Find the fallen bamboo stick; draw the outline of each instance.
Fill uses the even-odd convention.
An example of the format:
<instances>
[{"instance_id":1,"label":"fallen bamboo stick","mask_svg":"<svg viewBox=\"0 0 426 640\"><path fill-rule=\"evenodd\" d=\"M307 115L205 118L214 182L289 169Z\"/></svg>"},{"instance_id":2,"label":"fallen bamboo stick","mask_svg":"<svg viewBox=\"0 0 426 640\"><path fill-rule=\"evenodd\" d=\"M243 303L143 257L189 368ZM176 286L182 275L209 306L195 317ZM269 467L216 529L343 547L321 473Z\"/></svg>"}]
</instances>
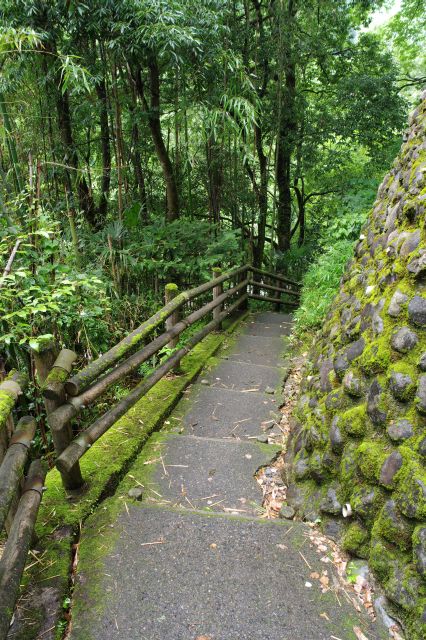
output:
<instances>
[{"instance_id":1,"label":"fallen bamboo stick","mask_svg":"<svg viewBox=\"0 0 426 640\"><path fill-rule=\"evenodd\" d=\"M2 530L14 498L18 492L32 440L34 436L36 428L36 419L30 416L25 416L19 420L15 431L12 437L10 444L0 468L0 531Z\"/></svg>"},{"instance_id":2,"label":"fallen bamboo stick","mask_svg":"<svg viewBox=\"0 0 426 640\"><path fill-rule=\"evenodd\" d=\"M32 537L35 523L42 495L45 473L39 459L31 464L18 507L0 563L0 640L5 640L9 630L11 620L18 595L20 583Z\"/></svg>"},{"instance_id":3,"label":"fallen bamboo stick","mask_svg":"<svg viewBox=\"0 0 426 640\"><path fill-rule=\"evenodd\" d=\"M187 344L172 355L149 376L113 408L100 417L74 440L62 453L56 461L57 468L62 472L68 472L92 445L122 416L162 378L167 373L174 368L187 353L206 336L219 325L221 321L239 307L248 294L244 294L232 305L190 338Z\"/></svg>"},{"instance_id":4,"label":"fallen bamboo stick","mask_svg":"<svg viewBox=\"0 0 426 640\"><path fill-rule=\"evenodd\" d=\"M246 271L248 267L244 265L225 274L217 278L190 290L181 293L174 298L167 304L107 352L88 365L81 371L72 377L65 383L65 387L68 394L72 396L76 396L101 374L112 366L140 343L174 312L179 309L186 303L199 295L208 291L219 284L242 272Z\"/></svg>"}]
</instances>

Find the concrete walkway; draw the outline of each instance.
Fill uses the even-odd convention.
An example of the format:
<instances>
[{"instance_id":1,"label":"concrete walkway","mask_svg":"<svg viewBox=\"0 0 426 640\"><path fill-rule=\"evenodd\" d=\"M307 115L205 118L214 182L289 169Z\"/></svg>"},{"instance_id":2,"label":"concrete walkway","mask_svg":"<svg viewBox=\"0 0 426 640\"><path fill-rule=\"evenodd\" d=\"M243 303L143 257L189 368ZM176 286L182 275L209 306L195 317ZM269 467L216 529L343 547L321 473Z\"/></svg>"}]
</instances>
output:
<instances>
[{"instance_id":1,"label":"concrete walkway","mask_svg":"<svg viewBox=\"0 0 426 640\"><path fill-rule=\"evenodd\" d=\"M369 640L387 637L387 633L374 625L345 598L331 590L322 594L319 581L310 578L311 572L328 570L332 583L332 563L325 564L309 540L309 528L302 523L261 519L261 490L254 477L255 470L271 461L278 447L261 444L255 439L279 407L279 394L270 392L280 388L286 336L290 330L290 317L283 314L259 313L245 322L237 339L228 352L222 353L218 364L199 379L166 422L165 431L152 437L113 497L104 501L86 522L83 529L73 606L72 640L356 640L354 626L360 628ZM138 488L143 488L143 501L135 499Z\"/></svg>"}]
</instances>

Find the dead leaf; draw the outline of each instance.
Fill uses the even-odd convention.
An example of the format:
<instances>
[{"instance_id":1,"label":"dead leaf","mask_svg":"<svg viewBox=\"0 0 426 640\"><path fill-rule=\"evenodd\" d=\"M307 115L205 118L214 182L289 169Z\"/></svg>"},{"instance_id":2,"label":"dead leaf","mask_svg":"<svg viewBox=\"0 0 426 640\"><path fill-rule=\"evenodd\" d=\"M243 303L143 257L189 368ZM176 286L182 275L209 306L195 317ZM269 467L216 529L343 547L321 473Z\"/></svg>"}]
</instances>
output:
<instances>
[{"instance_id":1,"label":"dead leaf","mask_svg":"<svg viewBox=\"0 0 426 640\"><path fill-rule=\"evenodd\" d=\"M359 627L355 626L354 625L353 630L358 640L368 640L368 639L363 633Z\"/></svg>"},{"instance_id":2,"label":"dead leaf","mask_svg":"<svg viewBox=\"0 0 426 640\"><path fill-rule=\"evenodd\" d=\"M329 579L328 577L323 575L323 576L320 577L320 582L324 590L327 590L329 586Z\"/></svg>"},{"instance_id":3,"label":"dead leaf","mask_svg":"<svg viewBox=\"0 0 426 640\"><path fill-rule=\"evenodd\" d=\"M320 578L320 574L317 572L313 572L310 574L310 578L314 579L318 579Z\"/></svg>"}]
</instances>

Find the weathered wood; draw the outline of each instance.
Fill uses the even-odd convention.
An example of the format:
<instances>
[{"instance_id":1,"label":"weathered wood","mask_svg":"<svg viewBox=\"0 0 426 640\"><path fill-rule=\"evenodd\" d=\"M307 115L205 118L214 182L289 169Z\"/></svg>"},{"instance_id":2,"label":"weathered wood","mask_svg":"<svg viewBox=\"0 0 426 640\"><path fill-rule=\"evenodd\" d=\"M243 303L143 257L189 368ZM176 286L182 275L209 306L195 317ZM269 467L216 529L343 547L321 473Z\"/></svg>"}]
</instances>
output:
<instances>
[{"instance_id":1,"label":"weathered wood","mask_svg":"<svg viewBox=\"0 0 426 640\"><path fill-rule=\"evenodd\" d=\"M113 408L98 419L75 439L56 461L56 465L59 470L67 472L102 435L161 379L167 373L174 368L187 353L206 336L217 327L220 322L240 306L241 297L235 303L222 312L218 318L213 320L190 338L187 344L172 355L140 384Z\"/></svg>"},{"instance_id":2,"label":"weathered wood","mask_svg":"<svg viewBox=\"0 0 426 640\"><path fill-rule=\"evenodd\" d=\"M98 359L91 363L81 371L67 381L65 387L68 394L75 397L102 373L111 367L139 344L175 311L179 309L187 302L193 299L199 295L208 291L221 282L224 282L234 276L247 270L247 266L245 265L224 274L219 278L214 281L210 281L190 290L180 293L171 301Z\"/></svg>"},{"instance_id":3,"label":"weathered wood","mask_svg":"<svg viewBox=\"0 0 426 640\"><path fill-rule=\"evenodd\" d=\"M281 293L285 293L285 294L294 296L298 298L300 298L300 292L284 288L279 287L274 285L268 284L261 282L250 280L249 284L253 286L257 286L261 289L265 289L275 291Z\"/></svg>"},{"instance_id":4,"label":"weathered wood","mask_svg":"<svg viewBox=\"0 0 426 640\"><path fill-rule=\"evenodd\" d=\"M39 459L31 464L19 504L0 563L0 640L5 640L9 630L10 623L18 595L20 583L32 537L35 523L42 495L45 472Z\"/></svg>"},{"instance_id":5,"label":"weathered wood","mask_svg":"<svg viewBox=\"0 0 426 640\"><path fill-rule=\"evenodd\" d=\"M250 298L267 302L286 305L287 306L296 307L300 306L296 303L288 301L284 301L278 298L274 298L272 297L259 295L252 293L247 296Z\"/></svg>"},{"instance_id":6,"label":"weathered wood","mask_svg":"<svg viewBox=\"0 0 426 640\"><path fill-rule=\"evenodd\" d=\"M223 283L220 283L213 288L213 300L215 300L221 296L223 292ZM213 320L217 320L223 310L222 303L218 305L213 309ZM218 267L212 268L212 275L214 280L220 277L222 273L222 269ZM219 322L217 325L217 330L221 330L221 325Z\"/></svg>"},{"instance_id":7,"label":"weathered wood","mask_svg":"<svg viewBox=\"0 0 426 640\"><path fill-rule=\"evenodd\" d=\"M17 427L12 437L10 444L0 468L0 531L2 530L13 499L19 490L21 481L24 473L24 468L35 432L36 428L36 419L30 416L25 416L19 420Z\"/></svg>"},{"instance_id":8,"label":"weathered wood","mask_svg":"<svg viewBox=\"0 0 426 640\"><path fill-rule=\"evenodd\" d=\"M45 399L55 402L58 405L65 401L65 391L64 384L71 372L73 364L77 358L77 354L73 351L68 349L62 349L56 359L51 370L45 380L42 388L42 392Z\"/></svg>"},{"instance_id":9,"label":"weathered wood","mask_svg":"<svg viewBox=\"0 0 426 640\"><path fill-rule=\"evenodd\" d=\"M165 286L165 303L166 305L174 299L178 294L178 289L177 285L173 283L170 283ZM179 321L180 317L180 309L176 309L166 320L165 325L167 331L171 330ZM174 349L179 341L177 336L170 340L167 346L172 349Z\"/></svg>"},{"instance_id":10,"label":"weathered wood","mask_svg":"<svg viewBox=\"0 0 426 640\"><path fill-rule=\"evenodd\" d=\"M48 416L48 421L54 440L56 432L61 430L63 424L67 423L83 409L95 401L110 386L130 373L164 347L170 340L179 335L187 328L211 312L215 307L242 290L247 290L247 280L243 280L236 286L226 291L219 297L200 308L181 320L177 324L121 363L78 396L68 398L67 402L59 407Z\"/></svg>"},{"instance_id":11,"label":"weathered wood","mask_svg":"<svg viewBox=\"0 0 426 640\"><path fill-rule=\"evenodd\" d=\"M248 296L243 294L247 294L247 285L249 284L251 273L250 268L248 268L247 272L239 275L237 277L239 284L245 283L245 287L241 291L240 295L241 299L240 310L248 310Z\"/></svg>"},{"instance_id":12,"label":"weathered wood","mask_svg":"<svg viewBox=\"0 0 426 640\"><path fill-rule=\"evenodd\" d=\"M276 280L293 285L300 288L301 284L295 281L284 276L263 270L256 268L251 266L250 269L255 273L265 276L267 276L275 280Z\"/></svg>"},{"instance_id":13,"label":"weathered wood","mask_svg":"<svg viewBox=\"0 0 426 640\"><path fill-rule=\"evenodd\" d=\"M58 348L55 341L53 339L45 342L38 347L38 349L32 349L33 356L39 385L42 387L55 361L58 354Z\"/></svg>"},{"instance_id":14,"label":"weathered wood","mask_svg":"<svg viewBox=\"0 0 426 640\"><path fill-rule=\"evenodd\" d=\"M28 379L26 375L16 371L12 370L5 379L0 384L0 462L2 461L8 446L9 438L9 434L7 426L10 414L18 399L25 389L28 383Z\"/></svg>"},{"instance_id":15,"label":"weathered wood","mask_svg":"<svg viewBox=\"0 0 426 640\"><path fill-rule=\"evenodd\" d=\"M51 370L45 380L43 386L43 392L45 405L48 418L59 407L64 405L66 398L65 388L64 384L72 370L72 366L77 357L76 353L68 349L62 349L56 359ZM62 452L72 442L73 436L72 427L69 420L65 420L57 429L51 429L52 438L56 456L59 456ZM68 490L74 490L80 488L84 483L78 462L69 472L61 474L64 487Z\"/></svg>"}]
</instances>

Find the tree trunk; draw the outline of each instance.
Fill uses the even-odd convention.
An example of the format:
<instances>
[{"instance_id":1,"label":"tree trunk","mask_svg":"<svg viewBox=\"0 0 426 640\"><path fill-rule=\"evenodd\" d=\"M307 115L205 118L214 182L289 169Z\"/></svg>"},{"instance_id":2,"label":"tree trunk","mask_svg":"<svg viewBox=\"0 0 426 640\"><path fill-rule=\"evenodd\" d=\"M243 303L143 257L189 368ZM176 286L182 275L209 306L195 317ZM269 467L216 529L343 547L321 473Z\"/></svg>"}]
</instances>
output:
<instances>
[{"instance_id":1,"label":"tree trunk","mask_svg":"<svg viewBox=\"0 0 426 640\"><path fill-rule=\"evenodd\" d=\"M93 199L91 195L84 175L80 174L79 167L78 157L73 138L71 116L68 90L64 91L62 86L63 82L61 77L60 81L56 94L56 103L58 119L58 126L60 131L65 153L64 163L71 168L74 174L72 178L68 167L67 174L68 192L73 193L72 185L75 179L77 186L77 190L80 209L82 210L86 220L94 229L99 227Z\"/></svg>"},{"instance_id":2,"label":"tree trunk","mask_svg":"<svg viewBox=\"0 0 426 640\"><path fill-rule=\"evenodd\" d=\"M287 11L278 18L278 29L284 27L286 32L283 55L284 77L285 82L280 113L280 119L277 140L277 151L276 178L278 193L277 216L277 235L279 250L283 252L290 248L291 226L291 160L294 147L297 127L297 122L295 110L296 78L296 68L292 46L292 42L296 9L294 0L289 0ZM280 22L284 17L285 25Z\"/></svg>"},{"instance_id":3,"label":"tree trunk","mask_svg":"<svg viewBox=\"0 0 426 640\"><path fill-rule=\"evenodd\" d=\"M263 146L262 131L259 125L255 125L255 144L258 157L260 178L260 183L256 193L258 201L259 210L258 227L258 235L256 244L254 245L253 262L254 266L258 268L262 267L265 242L265 236L268 206L267 195L268 180L267 175L267 158L263 150Z\"/></svg>"},{"instance_id":4,"label":"tree trunk","mask_svg":"<svg viewBox=\"0 0 426 640\"><path fill-rule=\"evenodd\" d=\"M101 193L99 201L97 215L98 225L103 226L105 222L107 214L111 177L111 161L110 138L108 116L108 105L107 92L105 78L102 78L96 86L96 90L99 102L100 110L100 133L101 141L102 163Z\"/></svg>"},{"instance_id":5,"label":"tree trunk","mask_svg":"<svg viewBox=\"0 0 426 640\"><path fill-rule=\"evenodd\" d=\"M178 191L172 163L163 139L160 117L160 73L157 58L152 50L148 57L149 90L150 100L149 106L146 98L140 68L137 71L134 78L137 92L148 114L148 122L155 148L162 170L166 186L167 203L166 220L171 222L179 218L179 204Z\"/></svg>"}]
</instances>

